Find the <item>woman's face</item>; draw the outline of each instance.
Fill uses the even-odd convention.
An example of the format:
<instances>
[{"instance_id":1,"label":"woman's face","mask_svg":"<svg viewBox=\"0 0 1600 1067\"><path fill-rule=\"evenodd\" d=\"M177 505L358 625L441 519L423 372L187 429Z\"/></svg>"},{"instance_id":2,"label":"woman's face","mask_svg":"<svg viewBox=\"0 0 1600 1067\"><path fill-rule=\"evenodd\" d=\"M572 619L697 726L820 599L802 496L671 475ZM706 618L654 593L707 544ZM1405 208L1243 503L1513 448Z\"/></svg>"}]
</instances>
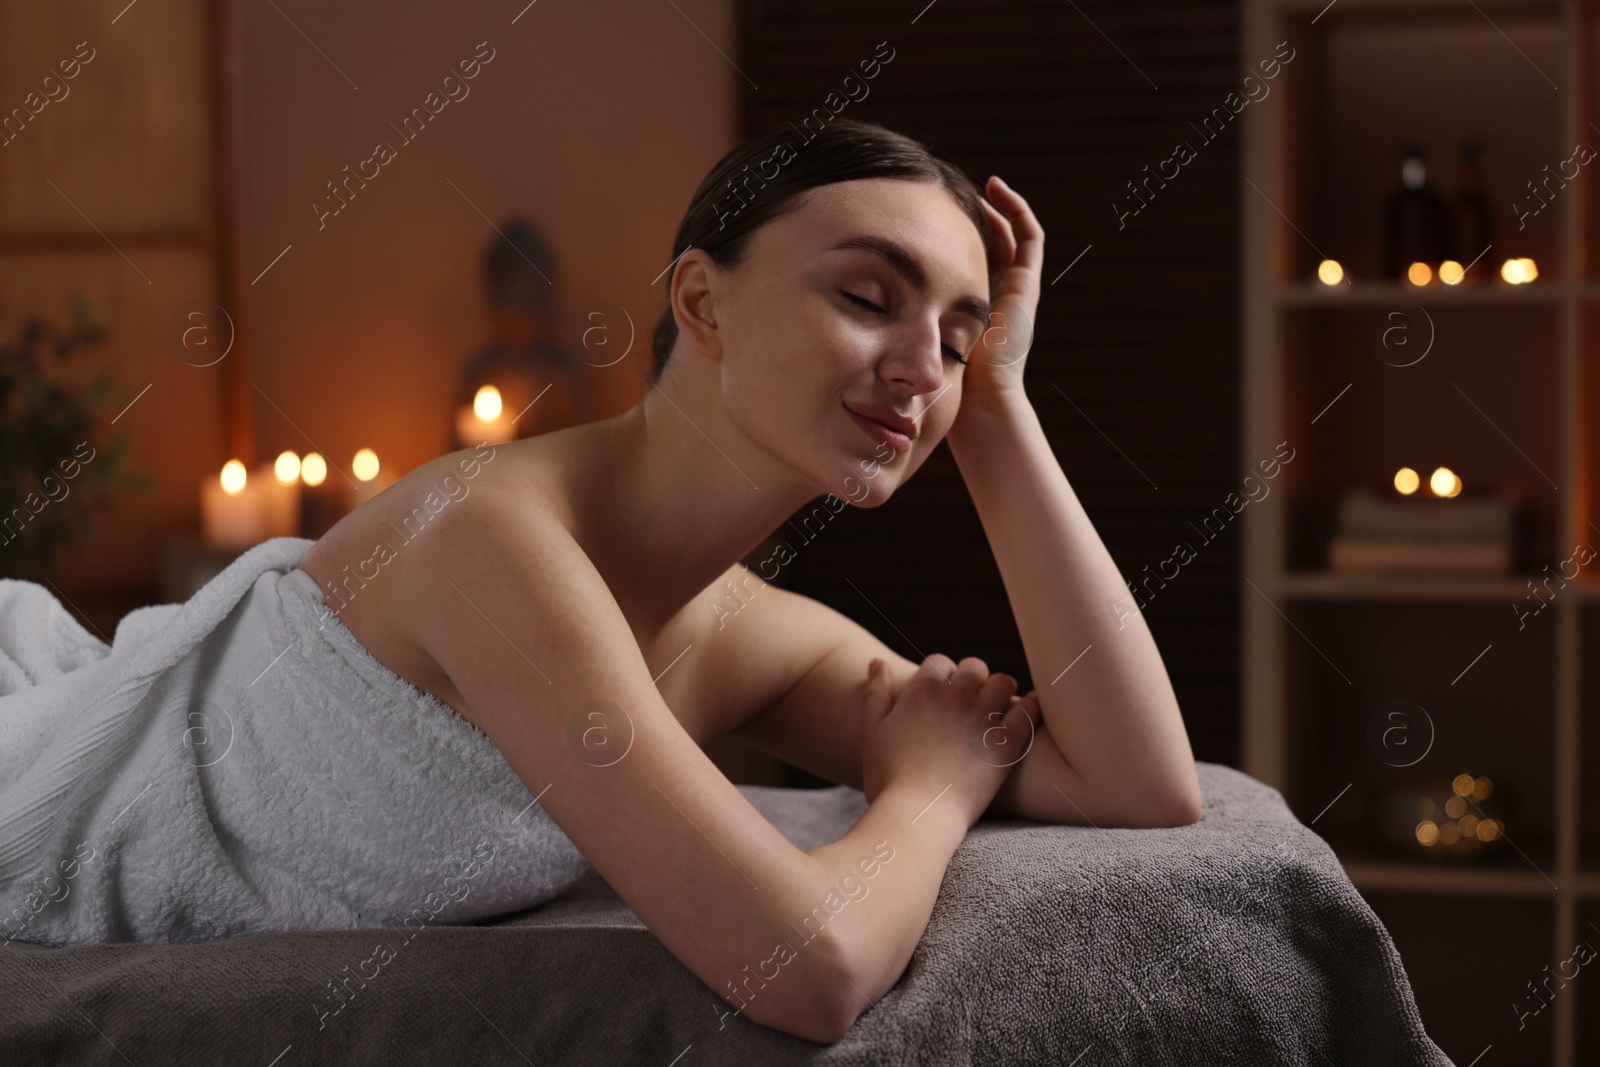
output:
<instances>
[{"instance_id":1,"label":"woman's face","mask_svg":"<svg viewBox=\"0 0 1600 1067\"><path fill-rule=\"evenodd\" d=\"M826 491L861 506L878 506L918 468L954 422L960 402L964 358L986 329L989 289L984 245L973 223L947 191L931 182L869 178L810 189L792 211L764 225L752 237L744 263L734 272L718 274L711 309L719 337L722 397L729 416L752 440ZM886 439L859 415L908 419L912 435Z\"/></svg>"}]
</instances>

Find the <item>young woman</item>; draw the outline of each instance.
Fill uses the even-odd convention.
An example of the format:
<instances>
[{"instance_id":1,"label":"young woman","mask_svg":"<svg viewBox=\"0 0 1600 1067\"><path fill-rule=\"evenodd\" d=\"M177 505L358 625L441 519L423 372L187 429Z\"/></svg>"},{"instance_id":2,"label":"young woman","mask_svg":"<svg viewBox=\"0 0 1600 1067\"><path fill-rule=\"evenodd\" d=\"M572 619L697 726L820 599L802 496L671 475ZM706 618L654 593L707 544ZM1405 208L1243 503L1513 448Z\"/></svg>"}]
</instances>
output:
<instances>
[{"instance_id":1,"label":"young woman","mask_svg":"<svg viewBox=\"0 0 1600 1067\"><path fill-rule=\"evenodd\" d=\"M986 200L962 173L910 139L877 126L838 119L808 142L788 126L730 151L701 184L677 233L667 309L656 332L654 385L641 404L615 418L505 446L472 494L411 555L349 602L339 618L379 660L483 730L562 830L676 957L721 995L785 941L794 955L744 1010L755 1021L829 1042L899 979L928 920L946 864L968 828L984 814L1103 826L1172 826L1197 820L1201 801L1189 742L1159 653L1117 570L1053 457L1023 384L1043 256L1043 231L1022 196L992 177ZM1003 576L1032 673L1050 684L1018 701L1015 681L974 658L908 661L833 609L767 584L738 562L795 512L824 493L876 508L947 438L969 487ZM870 808L840 841L802 853L765 822L700 748L729 734L827 779L865 789ZM407 485L438 477L425 466L329 532L300 564L326 590L409 503ZM797 945L793 925L882 841L874 892L835 915L814 942ZM607 758L584 758L567 740L578 722L593 753L612 747Z\"/></svg>"},{"instance_id":2,"label":"young woman","mask_svg":"<svg viewBox=\"0 0 1600 1067\"><path fill-rule=\"evenodd\" d=\"M653 385L642 403L617 417L425 464L287 558L299 565L257 583L228 646L237 649L261 589L315 599L328 620L278 644L351 638L356 659L423 700L404 712L493 743L521 808L553 822L680 962L751 1020L820 1042L832 1042L899 979L928 921L946 865L968 829L983 814L1116 827L1172 826L1196 821L1201 803L1191 750L1170 683L1143 619L1052 454L1024 388L1023 370L1039 289L1044 234L1024 199L995 177L982 195L963 174L913 140L878 126L838 119L805 141L789 126L730 151L700 185L676 236L667 310L655 332ZM1032 674L1049 684L1019 699L1015 680L972 657L906 660L837 611L769 584L739 562L794 513L821 496L867 508L883 505L943 439L950 441L1003 575ZM451 780L467 770L407 748L347 761L317 734L349 714L336 695L271 699L258 694L324 670L276 652L270 635L238 663L238 745L203 764L208 818L262 806L276 769L317 762L332 783L271 806L286 821L323 819L328 808L368 804L362 818L409 832L408 811L364 799L345 776L384 775L423 795L441 823L482 798ZM802 852L765 821L701 749L728 734L868 797L866 814L837 842ZM324 924L382 921L380 870L407 871L406 859L335 847L308 832L282 860L350 907ZM521 877L523 898L473 899L480 912L534 904L560 889L508 851L500 874ZM127 825L155 810L133 780L97 809ZM842 876L871 877L874 890L842 909L824 907ZM253 846L236 832L217 855L244 871ZM219 776L259 757L248 788ZM471 491L439 498L458 470L470 471ZM373 556L400 529L416 531L395 552ZM265 899L266 867L241 890ZM756 995L747 983L758 961L765 979Z\"/></svg>"}]
</instances>

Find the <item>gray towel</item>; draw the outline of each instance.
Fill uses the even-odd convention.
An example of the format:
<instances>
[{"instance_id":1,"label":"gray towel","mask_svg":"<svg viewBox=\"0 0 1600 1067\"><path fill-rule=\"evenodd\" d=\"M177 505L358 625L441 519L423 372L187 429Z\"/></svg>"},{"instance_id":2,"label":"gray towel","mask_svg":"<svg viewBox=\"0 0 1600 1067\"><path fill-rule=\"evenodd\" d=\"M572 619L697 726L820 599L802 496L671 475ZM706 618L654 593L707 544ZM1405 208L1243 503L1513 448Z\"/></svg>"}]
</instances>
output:
<instances>
[{"instance_id":1,"label":"gray towel","mask_svg":"<svg viewBox=\"0 0 1600 1067\"><path fill-rule=\"evenodd\" d=\"M562 892L591 867L544 811L488 738L447 705L411 686L375 660L328 610L314 580L296 566L313 541L277 537L247 551L185 603L141 608L122 619L110 645L83 631L46 589L28 581L0 580L0 938L57 946L112 941L200 942L252 933L393 926L403 933L529 907Z\"/></svg>"},{"instance_id":2,"label":"gray towel","mask_svg":"<svg viewBox=\"0 0 1600 1067\"><path fill-rule=\"evenodd\" d=\"M1258 1067L1451 1067L1422 1026L1401 961L1387 933L1320 838L1294 818L1276 791L1231 768L1200 762L1204 817L1194 826L1129 831L984 819L965 837L947 870L929 923L903 976L837 1043L823 1047L730 1014L726 999L685 969L593 870L538 909L481 923L425 929L409 947L384 930L285 934L193 945L0 946L0 1067L91 1063L136 1063L371 1064L392 1062L497 1065L675 1064L679 1067L992 1067L1208 1067L1217 1063ZM861 792L842 786L815 791L740 785L741 793L795 844L807 850L842 836L866 806ZM1506 1045L1517 1044L1511 1012L1505 1012Z\"/></svg>"}]
</instances>

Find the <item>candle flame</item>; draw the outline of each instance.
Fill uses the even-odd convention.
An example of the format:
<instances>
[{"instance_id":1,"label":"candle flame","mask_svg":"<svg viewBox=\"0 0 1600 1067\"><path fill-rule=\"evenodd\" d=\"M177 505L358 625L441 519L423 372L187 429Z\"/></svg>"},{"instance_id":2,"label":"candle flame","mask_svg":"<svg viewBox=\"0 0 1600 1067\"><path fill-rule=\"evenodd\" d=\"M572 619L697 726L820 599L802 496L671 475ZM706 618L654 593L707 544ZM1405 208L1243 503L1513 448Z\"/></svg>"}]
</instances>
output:
<instances>
[{"instance_id":1,"label":"candle flame","mask_svg":"<svg viewBox=\"0 0 1600 1067\"><path fill-rule=\"evenodd\" d=\"M502 399L499 391L494 385L484 385L477 390L473 402L474 413L480 421L489 422L499 417L502 410Z\"/></svg>"},{"instance_id":2,"label":"candle flame","mask_svg":"<svg viewBox=\"0 0 1600 1067\"><path fill-rule=\"evenodd\" d=\"M380 465L376 454L371 448L362 448L355 453L352 463L352 470L358 480L365 481L370 481L377 475Z\"/></svg>"},{"instance_id":3,"label":"candle flame","mask_svg":"<svg viewBox=\"0 0 1600 1067\"><path fill-rule=\"evenodd\" d=\"M1430 477L1430 487L1435 495L1441 497L1453 497L1459 494L1462 488L1461 480L1447 467L1438 467Z\"/></svg>"},{"instance_id":4,"label":"candle flame","mask_svg":"<svg viewBox=\"0 0 1600 1067\"><path fill-rule=\"evenodd\" d=\"M234 458L225 463L220 475L220 483L223 491L229 495L236 495L244 489L247 479L247 471L243 462Z\"/></svg>"},{"instance_id":5,"label":"candle flame","mask_svg":"<svg viewBox=\"0 0 1600 1067\"><path fill-rule=\"evenodd\" d=\"M301 462L297 454L292 451L286 450L277 455L274 465L274 473L277 480L284 485L292 485L300 476Z\"/></svg>"},{"instance_id":6,"label":"candle flame","mask_svg":"<svg viewBox=\"0 0 1600 1067\"><path fill-rule=\"evenodd\" d=\"M316 452L310 452L301 460L300 473L302 479L306 485L313 487L319 486L325 480L327 473L327 464L325 458Z\"/></svg>"},{"instance_id":7,"label":"candle flame","mask_svg":"<svg viewBox=\"0 0 1600 1067\"><path fill-rule=\"evenodd\" d=\"M1531 258L1520 257L1505 260L1501 269L1501 276L1508 284L1523 284L1533 281L1538 275L1537 267Z\"/></svg>"}]
</instances>

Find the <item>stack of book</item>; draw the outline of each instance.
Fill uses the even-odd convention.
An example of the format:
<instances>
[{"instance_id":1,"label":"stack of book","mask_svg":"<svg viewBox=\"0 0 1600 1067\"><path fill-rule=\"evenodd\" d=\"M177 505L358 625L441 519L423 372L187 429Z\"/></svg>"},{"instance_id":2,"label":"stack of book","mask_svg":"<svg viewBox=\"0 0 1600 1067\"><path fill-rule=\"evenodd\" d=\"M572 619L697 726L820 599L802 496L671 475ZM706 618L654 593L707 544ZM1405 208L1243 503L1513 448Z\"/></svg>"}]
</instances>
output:
<instances>
[{"instance_id":1,"label":"stack of book","mask_svg":"<svg viewBox=\"0 0 1600 1067\"><path fill-rule=\"evenodd\" d=\"M1329 566L1333 571L1418 570L1508 573L1512 567L1515 533L1515 503L1501 497L1461 498L1383 498L1365 489L1347 491L1340 503L1337 533L1329 545Z\"/></svg>"}]
</instances>

